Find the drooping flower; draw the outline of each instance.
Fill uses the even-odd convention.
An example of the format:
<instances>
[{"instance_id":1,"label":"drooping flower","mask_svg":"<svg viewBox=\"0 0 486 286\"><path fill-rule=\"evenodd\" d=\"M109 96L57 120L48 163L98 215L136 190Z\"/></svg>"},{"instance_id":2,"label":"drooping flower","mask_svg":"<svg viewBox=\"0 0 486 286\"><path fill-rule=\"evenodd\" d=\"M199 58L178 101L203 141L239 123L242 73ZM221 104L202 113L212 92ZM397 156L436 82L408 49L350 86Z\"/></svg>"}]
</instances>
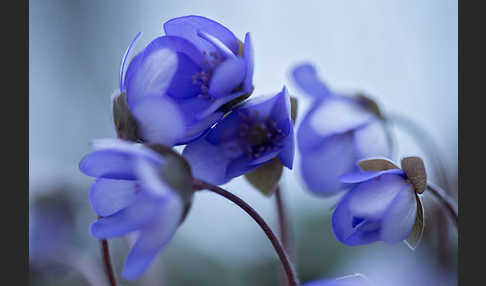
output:
<instances>
[{"instance_id":1,"label":"drooping flower","mask_svg":"<svg viewBox=\"0 0 486 286\"><path fill-rule=\"evenodd\" d=\"M309 282L302 285L303 286L370 286L372 285L370 281L363 275L361 274L352 274L354 275L350 275L337 278L326 279L315 281Z\"/></svg>"},{"instance_id":2,"label":"drooping flower","mask_svg":"<svg viewBox=\"0 0 486 286\"><path fill-rule=\"evenodd\" d=\"M285 166L290 169L292 168L294 152L293 133L293 125L290 114L290 99L285 86L279 94L250 99L236 107L221 121L214 126L205 136L194 142L187 145L183 152L183 156L187 159L191 166L194 176L214 184L223 184L235 177L242 175L263 165L276 158Z\"/></svg>"},{"instance_id":3,"label":"drooping flower","mask_svg":"<svg viewBox=\"0 0 486 286\"><path fill-rule=\"evenodd\" d=\"M340 182L354 186L351 190L343 196L332 215L332 228L336 237L341 243L351 246L363 245L379 241L391 244L406 240L407 244L412 248L416 246L421 237L423 229L423 208L418 194L422 193L425 189L426 181L425 170L422 160L416 157L402 158L402 169L398 168L394 163L382 158L362 160L358 163L362 171L341 175Z\"/></svg>"},{"instance_id":4,"label":"drooping flower","mask_svg":"<svg viewBox=\"0 0 486 286\"><path fill-rule=\"evenodd\" d=\"M244 43L240 42L230 30L215 21L199 16L187 16L172 19L164 23L165 36L158 37L150 43L131 60L125 73L126 61L139 34L135 38L128 48L122 61L120 76L120 94L126 93L126 106L136 122L137 139L150 143L161 143L166 145L185 144L194 140L201 136L215 123L236 103L248 97L253 89L252 81L253 75L253 50L249 32L245 37ZM176 137L167 139L165 133L167 128L180 130Z\"/></svg>"},{"instance_id":5,"label":"drooping flower","mask_svg":"<svg viewBox=\"0 0 486 286\"><path fill-rule=\"evenodd\" d=\"M390 148L386 132L377 107L374 102L362 96L348 96L331 92L325 84L320 80L314 67L309 64L302 64L293 69L292 74L295 81L302 90L312 98L310 110L305 115L297 131L297 144L302 157L300 167L303 180L309 191L321 195L331 195L343 189L343 185L339 182L338 177L343 174L358 170L354 162L367 157L379 156L386 157L390 156Z\"/></svg>"},{"instance_id":6,"label":"drooping flower","mask_svg":"<svg viewBox=\"0 0 486 286\"><path fill-rule=\"evenodd\" d=\"M189 203L192 195L190 181L185 182L184 172L176 168L169 163L171 157L163 157L155 149L164 147L160 145L155 145L149 148L144 145L121 140L104 139L93 142L95 150L84 157L80 163L80 170L87 175L97 178L90 189L89 196L92 207L101 218L91 225L91 234L98 239L107 239L120 237L133 232L138 233L138 238L128 254L122 276L130 280L138 278L149 266L155 257L171 240L183 218L184 211ZM174 176L171 172L178 172L178 176Z\"/></svg>"}]
</instances>

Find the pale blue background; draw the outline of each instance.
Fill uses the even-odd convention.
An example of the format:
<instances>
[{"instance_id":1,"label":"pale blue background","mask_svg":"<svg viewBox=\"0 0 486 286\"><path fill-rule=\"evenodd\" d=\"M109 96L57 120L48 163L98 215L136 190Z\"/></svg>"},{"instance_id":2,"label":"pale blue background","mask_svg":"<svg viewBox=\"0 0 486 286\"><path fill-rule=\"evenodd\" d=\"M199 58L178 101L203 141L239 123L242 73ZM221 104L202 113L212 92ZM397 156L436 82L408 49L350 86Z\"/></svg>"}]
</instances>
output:
<instances>
[{"instance_id":1,"label":"pale blue background","mask_svg":"<svg viewBox=\"0 0 486 286\"><path fill-rule=\"evenodd\" d=\"M75 185L85 193L73 195L85 201L91 179L81 174L78 169L79 159L90 150L89 143L92 138L114 137L110 108L110 95L118 86L120 61L126 47L138 31L144 33L136 48L140 49L155 37L161 35L163 22L173 17L191 14L203 15L221 22L242 39L246 31L251 31L255 52L255 95L278 91L285 83L291 92L300 98L299 113L304 113L308 103L289 78L289 68L305 60L313 62L331 88L340 91L364 91L377 99L385 112L397 112L409 116L430 132L442 153L453 181L457 182L458 111L458 42L457 1L448 0L374 1L187 1L79 1L48 0L30 1L29 76L30 84L29 109L30 195L61 181ZM249 264L259 259L274 259L273 251L256 225L231 204L210 194L198 194L188 218L175 237L179 244L189 243L193 247L229 265ZM332 201L315 198L301 188L297 164L295 172L285 172L283 187L295 225L300 216L311 215L329 216ZM255 207L272 225L276 223L274 203L257 193L242 179L236 179L226 186ZM399 155L419 155L427 157L408 135L398 131ZM325 273L347 274L348 263L342 259ZM88 223L96 218L93 213L88 213L84 226L87 234ZM316 225L315 228L330 234L330 225ZM375 245L370 248L390 251L390 247ZM321 242L333 245L338 243L332 239Z\"/></svg>"}]
</instances>

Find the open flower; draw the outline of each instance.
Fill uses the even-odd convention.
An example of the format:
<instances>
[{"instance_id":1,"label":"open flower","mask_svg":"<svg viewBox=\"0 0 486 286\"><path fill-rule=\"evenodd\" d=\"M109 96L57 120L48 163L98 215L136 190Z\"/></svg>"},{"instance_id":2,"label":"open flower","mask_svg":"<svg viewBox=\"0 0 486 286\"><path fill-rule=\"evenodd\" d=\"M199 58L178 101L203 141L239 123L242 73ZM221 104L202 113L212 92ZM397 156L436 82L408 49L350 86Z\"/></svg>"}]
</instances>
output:
<instances>
[{"instance_id":1,"label":"open flower","mask_svg":"<svg viewBox=\"0 0 486 286\"><path fill-rule=\"evenodd\" d=\"M137 35L128 48L122 61L120 76L120 93L126 93L126 103L137 124L137 135L142 142L167 144L165 136L166 128L177 128L180 132L170 145L187 143L201 136L230 109L233 104L249 96L252 92L253 64L253 51L249 33L248 32L242 45L232 32L217 22L200 16L186 16L169 20L163 25L166 35L157 38L151 42L131 60L125 73L125 64L135 42L140 34Z\"/></svg>"},{"instance_id":2,"label":"open flower","mask_svg":"<svg viewBox=\"0 0 486 286\"><path fill-rule=\"evenodd\" d=\"M359 164L362 170L357 172L347 174L340 177L341 183L352 184L353 188L341 199L332 215L332 229L337 239L342 243L350 246L354 246L372 243L376 241L383 241L389 244L394 244L401 241L407 240L412 248L418 243L423 229L423 211L420 199L417 194L425 191L426 178L422 160L416 157L407 157L402 160L402 169L398 168L394 163L385 159L372 159L360 161Z\"/></svg>"},{"instance_id":3,"label":"open flower","mask_svg":"<svg viewBox=\"0 0 486 286\"><path fill-rule=\"evenodd\" d=\"M350 275L337 278L326 279L315 281L309 282L302 285L303 286L371 286L370 282L364 275L360 274L352 274L354 275Z\"/></svg>"},{"instance_id":4,"label":"open flower","mask_svg":"<svg viewBox=\"0 0 486 286\"><path fill-rule=\"evenodd\" d=\"M223 184L236 177L255 169L276 158L285 166L291 170L294 152L293 135L293 125L290 114L290 99L285 87L278 94L251 99L234 108L226 117L212 128L205 136L194 142L187 145L183 152L183 156L187 159L191 166L194 176L214 184Z\"/></svg>"},{"instance_id":5,"label":"open flower","mask_svg":"<svg viewBox=\"0 0 486 286\"><path fill-rule=\"evenodd\" d=\"M360 96L355 97L340 95L331 92L323 82L318 78L315 68L307 63L294 68L292 73L294 80L305 93L312 97L311 109L304 117L297 131L297 142L301 155L301 172L304 183L311 192L322 195L331 195L343 189L343 185L339 182L338 177L343 174L358 170L355 165L355 161L368 157L378 156L389 157L390 149L385 129L376 105L370 100Z\"/></svg>"},{"instance_id":6,"label":"open flower","mask_svg":"<svg viewBox=\"0 0 486 286\"><path fill-rule=\"evenodd\" d=\"M174 176L168 177L166 172L174 166L167 166L167 159L151 149L140 144L119 140L104 139L93 142L95 150L84 157L80 163L80 168L83 173L97 178L91 187L89 195L91 204L95 212L102 217L91 225L91 234L98 239L106 239L120 237L133 232L138 232L138 238L128 254L122 276L127 279L136 279L146 270L157 254L169 243L181 222L190 193L183 187L184 183L173 181Z\"/></svg>"}]
</instances>

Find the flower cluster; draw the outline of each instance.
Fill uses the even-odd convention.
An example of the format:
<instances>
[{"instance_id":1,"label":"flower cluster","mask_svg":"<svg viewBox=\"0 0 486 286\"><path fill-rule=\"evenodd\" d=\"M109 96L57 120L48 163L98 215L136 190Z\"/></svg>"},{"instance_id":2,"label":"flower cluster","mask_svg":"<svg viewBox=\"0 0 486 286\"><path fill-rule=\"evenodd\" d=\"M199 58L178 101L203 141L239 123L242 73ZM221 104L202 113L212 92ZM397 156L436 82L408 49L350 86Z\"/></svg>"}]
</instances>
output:
<instances>
[{"instance_id":1,"label":"flower cluster","mask_svg":"<svg viewBox=\"0 0 486 286\"><path fill-rule=\"evenodd\" d=\"M154 40L132 58L126 68L127 62L140 33L135 38L125 52L120 69L120 93L113 97L113 113L118 139L97 140L93 142L94 151L85 156L80 163L80 170L87 175L96 178L89 195L92 207L100 218L91 225L91 234L98 239L108 239L136 233L137 240L127 257L122 276L127 279L136 279L146 270L155 257L169 242L188 211L193 193L193 176L214 184L221 184L275 160L288 168L292 168L294 149L290 98L285 86L280 93L246 100L253 91L253 52L249 33L246 34L244 43L240 42L231 31L215 21L199 16L187 16L170 20L164 24L165 35ZM170 147L187 143L182 156Z\"/></svg>"},{"instance_id":2,"label":"flower cluster","mask_svg":"<svg viewBox=\"0 0 486 286\"><path fill-rule=\"evenodd\" d=\"M237 203L256 220L273 243L292 286L297 284L297 279L285 252L269 228L250 206L218 186L244 174L249 182L267 196L277 188L284 167L292 170L294 158L294 126L296 111L296 99L291 99L286 87L276 94L249 98L253 91L253 52L249 32L242 43L229 29L214 21L200 16L186 16L169 20L164 25L165 34L152 41L131 59L130 55L141 33L131 42L123 58L120 71L120 90L113 98L113 115L118 138L93 141L94 151L86 155L80 163L80 171L96 179L89 191L90 204L100 218L91 225L91 236L104 240L135 233L137 238L126 259L122 277L132 280L143 274L160 251L166 247L187 215L195 191L207 188ZM419 243L423 228L423 209L419 195L427 188L425 166L419 157L405 157L400 168L387 158L391 156L390 138L383 117L374 101L362 95L347 95L334 93L320 80L314 67L307 63L294 68L291 75L300 88L313 100L297 131L297 144L302 156L300 165L303 181L311 193L327 196L349 189L342 197L332 215L332 229L337 239L346 245L355 246L381 241L391 244L405 240L412 249ZM370 285L364 276L358 274L339 278L309 282L306 286ZM175 145L185 145L181 155L171 148Z\"/></svg>"}]
</instances>

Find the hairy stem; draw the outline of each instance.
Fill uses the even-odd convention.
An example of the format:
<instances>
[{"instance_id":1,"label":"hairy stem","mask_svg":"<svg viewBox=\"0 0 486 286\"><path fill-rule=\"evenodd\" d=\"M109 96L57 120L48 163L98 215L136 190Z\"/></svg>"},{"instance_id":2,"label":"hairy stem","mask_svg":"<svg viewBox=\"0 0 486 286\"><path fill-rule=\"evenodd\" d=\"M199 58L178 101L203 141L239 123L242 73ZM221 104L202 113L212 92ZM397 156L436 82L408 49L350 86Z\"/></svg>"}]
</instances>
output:
<instances>
[{"instance_id":1,"label":"hairy stem","mask_svg":"<svg viewBox=\"0 0 486 286\"><path fill-rule=\"evenodd\" d=\"M455 225L457 230L458 224L458 214L456 210L455 204L447 194L439 187L431 183L427 183L427 189L436 197L445 208L449 214Z\"/></svg>"},{"instance_id":2,"label":"hairy stem","mask_svg":"<svg viewBox=\"0 0 486 286\"><path fill-rule=\"evenodd\" d=\"M255 221L261 228L267 236L277 253L285 271L289 282L289 286L295 286L299 285L297 277L289 258L285 250L282 246L278 238L259 214L249 205L241 199L235 195L230 192L223 189L219 187L197 179L193 179L193 188L196 190L201 190L205 189L220 195L225 198L233 202L242 209L255 220Z\"/></svg>"}]
</instances>

